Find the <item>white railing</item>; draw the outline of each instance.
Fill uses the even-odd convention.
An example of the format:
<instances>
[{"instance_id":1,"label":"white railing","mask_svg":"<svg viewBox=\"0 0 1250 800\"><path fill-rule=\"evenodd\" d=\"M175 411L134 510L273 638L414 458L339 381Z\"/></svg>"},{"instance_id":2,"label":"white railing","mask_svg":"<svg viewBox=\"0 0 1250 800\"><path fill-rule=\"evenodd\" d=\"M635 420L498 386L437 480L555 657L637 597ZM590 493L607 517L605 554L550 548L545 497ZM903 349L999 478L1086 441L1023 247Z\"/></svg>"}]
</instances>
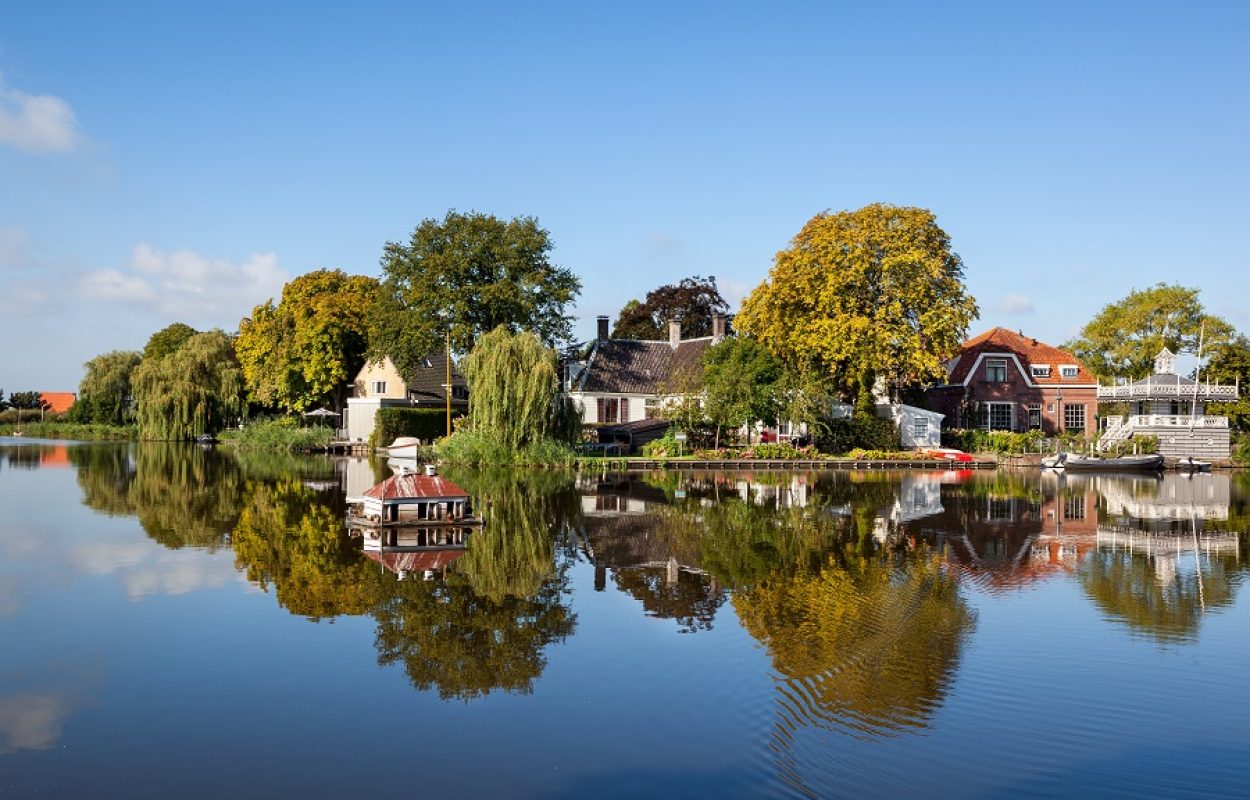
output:
<instances>
[{"instance_id":1,"label":"white railing","mask_svg":"<svg viewBox=\"0 0 1250 800\"><path fill-rule=\"evenodd\" d=\"M1164 399L1192 399L1196 397L1199 401L1216 402L1232 402L1237 400L1239 394L1238 385L1198 385L1196 394L1194 385L1164 384L1133 384L1118 386L1099 386L1097 390L1098 400L1128 400L1157 398Z\"/></svg>"},{"instance_id":2,"label":"white railing","mask_svg":"<svg viewBox=\"0 0 1250 800\"><path fill-rule=\"evenodd\" d=\"M1130 428L1139 428L1160 427L1218 429L1229 428L1229 422L1227 417L1219 416L1200 416L1151 414L1149 415L1134 415L1129 417L1127 425Z\"/></svg>"}]
</instances>

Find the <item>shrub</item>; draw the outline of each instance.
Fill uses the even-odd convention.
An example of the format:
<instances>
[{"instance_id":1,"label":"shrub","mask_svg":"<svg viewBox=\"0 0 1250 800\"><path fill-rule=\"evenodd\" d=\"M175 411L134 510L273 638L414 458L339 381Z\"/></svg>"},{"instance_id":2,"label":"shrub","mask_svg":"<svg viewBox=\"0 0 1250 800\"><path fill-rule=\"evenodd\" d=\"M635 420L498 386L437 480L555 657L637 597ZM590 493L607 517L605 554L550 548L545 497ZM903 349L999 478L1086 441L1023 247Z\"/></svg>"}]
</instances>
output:
<instances>
[{"instance_id":1,"label":"shrub","mask_svg":"<svg viewBox=\"0 0 1250 800\"><path fill-rule=\"evenodd\" d=\"M432 442L446 435L446 409L396 408L382 408L376 414L375 441L378 446L387 446L400 437L412 437L427 442ZM453 413L453 423L461 416Z\"/></svg>"},{"instance_id":2,"label":"shrub","mask_svg":"<svg viewBox=\"0 0 1250 800\"><path fill-rule=\"evenodd\" d=\"M20 431L25 437L79 441L124 440L137 440L137 427L133 425L121 426L93 423L78 423L55 421L27 421L20 424L0 424L0 436L8 436Z\"/></svg>"},{"instance_id":3,"label":"shrub","mask_svg":"<svg viewBox=\"0 0 1250 800\"><path fill-rule=\"evenodd\" d=\"M292 417L256 420L246 424L242 429L228 429L221 432L220 437L223 441L230 443L241 449L260 449L294 451L301 451L325 449L333 439L333 429L323 426L299 427L298 420Z\"/></svg>"},{"instance_id":4,"label":"shrub","mask_svg":"<svg viewBox=\"0 0 1250 800\"><path fill-rule=\"evenodd\" d=\"M453 436L440 439L435 446L435 453L442 460L451 464L471 466L503 466L510 465L549 466L570 465L574 459L574 453L568 445L551 439L541 439L514 450L495 437L475 430L458 430Z\"/></svg>"},{"instance_id":5,"label":"shrub","mask_svg":"<svg viewBox=\"0 0 1250 800\"><path fill-rule=\"evenodd\" d=\"M1024 432L996 431L987 431L979 429L947 429L942 431L942 442L944 446L956 448L971 453L1020 454L1043 452L1046 435L1040 430ZM1083 449L1085 440L1081 439L1082 447L1067 447L1072 450Z\"/></svg>"},{"instance_id":6,"label":"shrub","mask_svg":"<svg viewBox=\"0 0 1250 800\"><path fill-rule=\"evenodd\" d=\"M857 448L885 451L896 451L901 447L898 431L891 420L865 416L831 420L828 430L818 436L816 443L820 451L828 453L845 453Z\"/></svg>"},{"instance_id":7,"label":"shrub","mask_svg":"<svg viewBox=\"0 0 1250 800\"><path fill-rule=\"evenodd\" d=\"M1250 434L1243 433L1237 436L1234 442L1231 455L1234 462L1241 465L1250 466Z\"/></svg>"}]
</instances>

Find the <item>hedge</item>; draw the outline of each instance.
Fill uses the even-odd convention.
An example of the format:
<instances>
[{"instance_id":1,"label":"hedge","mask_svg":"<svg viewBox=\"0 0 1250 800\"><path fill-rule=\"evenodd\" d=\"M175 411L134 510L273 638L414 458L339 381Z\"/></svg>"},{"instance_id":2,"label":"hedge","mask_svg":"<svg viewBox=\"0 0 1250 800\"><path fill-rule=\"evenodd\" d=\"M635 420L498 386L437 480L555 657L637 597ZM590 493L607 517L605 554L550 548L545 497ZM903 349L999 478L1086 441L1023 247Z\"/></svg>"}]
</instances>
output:
<instances>
[{"instance_id":1,"label":"hedge","mask_svg":"<svg viewBox=\"0 0 1250 800\"><path fill-rule=\"evenodd\" d=\"M378 446L388 446L398 437L413 437L429 443L446 435L446 411L442 409L396 408L382 408L377 413L374 437ZM456 419L464 415L453 413L453 426Z\"/></svg>"},{"instance_id":2,"label":"hedge","mask_svg":"<svg viewBox=\"0 0 1250 800\"><path fill-rule=\"evenodd\" d=\"M827 453L846 453L857 448L878 451L898 451L901 447L899 432L891 420L874 417L859 416L832 420L826 433L816 436L816 444L821 451Z\"/></svg>"}]
</instances>

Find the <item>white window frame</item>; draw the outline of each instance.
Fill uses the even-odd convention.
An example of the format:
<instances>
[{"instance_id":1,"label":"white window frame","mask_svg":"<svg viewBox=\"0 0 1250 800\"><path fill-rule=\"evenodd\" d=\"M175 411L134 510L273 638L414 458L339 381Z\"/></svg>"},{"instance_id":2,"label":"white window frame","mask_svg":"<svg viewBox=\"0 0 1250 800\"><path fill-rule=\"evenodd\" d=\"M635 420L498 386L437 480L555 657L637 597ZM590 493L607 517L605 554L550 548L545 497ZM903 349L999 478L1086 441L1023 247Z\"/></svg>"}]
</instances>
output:
<instances>
[{"instance_id":1,"label":"white window frame","mask_svg":"<svg viewBox=\"0 0 1250 800\"><path fill-rule=\"evenodd\" d=\"M1007 370L1008 358L986 358L985 367L986 382L993 383L1003 383L1007 381ZM1001 369L1001 377L992 377Z\"/></svg>"},{"instance_id":2,"label":"white window frame","mask_svg":"<svg viewBox=\"0 0 1250 800\"><path fill-rule=\"evenodd\" d=\"M1079 367L1075 365L1060 365L1060 376L1063 378L1076 378L1079 374Z\"/></svg>"},{"instance_id":3,"label":"white window frame","mask_svg":"<svg viewBox=\"0 0 1250 800\"><path fill-rule=\"evenodd\" d=\"M1028 430L1038 430L1042 429L1042 409L1040 404L1030 404L1027 406L1028 424ZM1036 425L1033 423L1036 418Z\"/></svg>"},{"instance_id":4,"label":"white window frame","mask_svg":"<svg viewBox=\"0 0 1250 800\"><path fill-rule=\"evenodd\" d=\"M1064 430L1085 432L1087 429L1086 423L1087 409L1087 404L1081 403L1065 403L1062 410ZM1081 421L1079 427L1070 423L1069 410L1080 408Z\"/></svg>"},{"instance_id":5,"label":"white window frame","mask_svg":"<svg viewBox=\"0 0 1250 800\"><path fill-rule=\"evenodd\" d=\"M1030 373L1032 377L1047 378L1051 377L1051 365L1034 365L1030 364Z\"/></svg>"},{"instance_id":6,"label":"white window frame","mask_svg":"<svg viewBox=\"0 0 1250 800\"><path fill-rule=\"evenodd\" d=\"M991 401L985 403L986 410L985 427L987 431L1001 430L1010 431L1014 430L1015 416L1014 403L1008 402ZM1008 422L1007 427L994 427L994 412L996 407L1006 407L1008 416Z\"/></svg>"},{"instance_id":7,"label":"white window frame","mask_svg":"<svg viewBox=\"0 0 1250 800\"><path fill-rule=\"evenodd\" d=\"M913 438L920 440L927 436L929 431L929 421L927 418L918 416L913 419Z\"/></svg>"},{"instance_id":8,"label":"white window frame","mask_svg":"<svg viewBox=\"0 0 1250 800\"><path fill-rule=\"evenodd\" d=\"M376 380L372 382L371 391L374 394L385 394L387 390L387 381L383 380Z\"/></svg>"}]
</instances>

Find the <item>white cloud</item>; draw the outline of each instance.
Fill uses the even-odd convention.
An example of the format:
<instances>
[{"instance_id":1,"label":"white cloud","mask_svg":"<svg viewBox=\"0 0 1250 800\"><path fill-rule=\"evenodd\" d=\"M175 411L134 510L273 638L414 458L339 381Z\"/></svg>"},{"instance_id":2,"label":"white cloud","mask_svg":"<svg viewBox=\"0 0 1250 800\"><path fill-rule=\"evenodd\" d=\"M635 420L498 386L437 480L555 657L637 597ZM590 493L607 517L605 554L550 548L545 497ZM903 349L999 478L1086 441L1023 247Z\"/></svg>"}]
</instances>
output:
<instances>
[{"instance_id":1,"label":"white cloud","mask_svg":"<svg viewBox=\"0 0 1250 800\"><path fill-rule=\"evenodd\" d=\"M51 153L71 153L83 140L74 114L68 103L59 97L48 95L33 95L5 87L0 76L0 142L28 152Z\"/></svg>"},{"instance_id":2,"label":"white cloud","mask_svg":"<svg viewBox=\"0 0 1250 800\"><path fill-rule=\"evenodd\" d=\"M0 754L10 754L23 749L47 749L53 747L60 738L63 719L67 716L70 710L69 704L64 698L51 694L23 694L0 698Z\"/></svg>"},{"instance_id":3,"label":"white cloud","mask_svg":"<svg viewBox=\"0 0 1250 800\"><path fill-rule=\"evenodd\" d=\"M1020 314L1032 314L1036 310L1033 301L1027 296L1020 294L1008 294L1002 300L999 305L1000 310L1007 313Z\"/></svg>"},{"instance_id":4,"label":"white cloud","mask_svg":"<svg viewBox=\"0 0 1250 800\"><path fill-rule=\"evenodd\" d=\"M231 328L256 305L279 295L288 275L278 266L275 254L254 254L241 263L209 258L189 250L159 251L144 242L135 247L127 269L102 269L89 274L79 283L80 294L89 300L134 305L149 308L164 316L193 324L214 325Z\"/></svg>"},{"instance_id":5,"label":"white cloud","mask_svg":"<svg viewBox=\"0 0 1250 800\"><path fill-rule=\"evenodd\" d=\"M75 546L68 553L69 562L81 573L96 575L116 575L123 585L128 598L136 600L153 595L180 595L200 590L217 588L232 582L242 582L247 579L235 567L229 551L210 554L194 548L171 551L145 540L94 542Z\"/></svg>"}]
</instances>

